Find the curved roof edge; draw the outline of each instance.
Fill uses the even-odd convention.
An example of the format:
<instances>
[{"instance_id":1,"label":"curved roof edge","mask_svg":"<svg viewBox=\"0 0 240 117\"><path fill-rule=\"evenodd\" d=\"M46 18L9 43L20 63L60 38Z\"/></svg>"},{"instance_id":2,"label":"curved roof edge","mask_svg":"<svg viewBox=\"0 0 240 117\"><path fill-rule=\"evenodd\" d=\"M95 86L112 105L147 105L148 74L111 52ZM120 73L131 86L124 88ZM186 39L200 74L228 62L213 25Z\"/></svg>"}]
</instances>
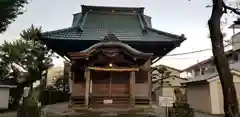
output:
<instances>
[{"instance_id":1,"label":"curved roof edge","mask_svg":"<svg viewBox=\"0 0 240 117\"><path fill-rule=\"evenodd\" d=\"M145 53L137 50L128 45L123 43L119 41L114 42L110 41L111 42L100 42L96 44L95 44L88 48L82 51L79 52L86 53L90 53L94 52L91 50L93 50L100 47L121 47L127 49L130 53L138 56L149 57L153 55L153 53Z\"/></svg>"}]
</instances>

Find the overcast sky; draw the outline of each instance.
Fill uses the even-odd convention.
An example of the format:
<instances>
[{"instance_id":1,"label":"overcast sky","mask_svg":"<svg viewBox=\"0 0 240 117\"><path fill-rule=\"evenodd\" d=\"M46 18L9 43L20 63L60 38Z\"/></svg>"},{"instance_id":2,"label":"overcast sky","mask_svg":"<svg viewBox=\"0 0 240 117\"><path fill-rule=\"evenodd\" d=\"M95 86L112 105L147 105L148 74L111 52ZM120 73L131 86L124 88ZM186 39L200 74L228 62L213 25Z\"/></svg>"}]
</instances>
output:
<instances>
[{"instance_id":1,"label":"overcast sky","mask_svg":"<svg viewBox=\"0 0 240 117\"><path fill-rule=\"evenodd\" d=\"M0 34L0 43L3 43L4 40L11 41L18 38L21 30L27 28L32 24L36 26L42 26L43 31L57 30L55 29L65 28L70 26L72 21L72 14L82 11L80 5L94 5L115 6L140 7L145 7L145 14L152 17L152 22L153 28L175 34L184 34L187 38L187 40L181 44L181 46L177 48L169 54L182 53L198 50L204 49L211 48L211 44L208 35L207 21L210 16L211 8L206 8L205 6L210 4L212 0L191 0L189 3L189 0L31 0L29 4L25 7L26 12L22 15L17 18L15 22L10 25L5 33ZM181 69L188 67L190 65L207 58L211 56L211 51L207 51L201 53L170 57L165 57L157 64L163 64L167 65ZM227 26L231 23L233 18L229 17ZM231 31L224 30L228 32L228 36L232 35ZM54 63L60 63L60 60L55 60Z\"/></svg>"}]
</instances>

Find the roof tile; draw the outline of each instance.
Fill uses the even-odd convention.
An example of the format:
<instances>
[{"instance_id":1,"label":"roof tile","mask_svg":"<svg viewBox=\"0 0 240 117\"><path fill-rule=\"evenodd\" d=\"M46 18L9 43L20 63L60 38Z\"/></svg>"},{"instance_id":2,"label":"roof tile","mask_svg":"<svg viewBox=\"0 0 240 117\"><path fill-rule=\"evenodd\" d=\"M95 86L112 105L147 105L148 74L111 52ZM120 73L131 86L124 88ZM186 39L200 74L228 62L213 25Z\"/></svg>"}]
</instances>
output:
<instances>
[{"instance_id":1,"label":"roof tile","mask_svg":"<svg viewBox=\"0 0 240 117\"><path fill-rule=\"evenodd\" d=\"M135 15L131 14L108 13L90 12L89 12L84 20L83 29L80 29L79 24L76 20L77 20L81 19L82 15L77 14L73 23L73 27L68 28L55 31L47 32L46 32L42 34L42 38L47 39L60 39L81 40L98 40L102 39L107 35L111 33L113 34L119 39L123 41L173 41L178 40L180 39L176 39L176 35L171 36L171 34L153 29L151 28L147 28L147 32L143 32L142 28L141 27L140 22L136 14Z\"/></svg>"}]
</instances>

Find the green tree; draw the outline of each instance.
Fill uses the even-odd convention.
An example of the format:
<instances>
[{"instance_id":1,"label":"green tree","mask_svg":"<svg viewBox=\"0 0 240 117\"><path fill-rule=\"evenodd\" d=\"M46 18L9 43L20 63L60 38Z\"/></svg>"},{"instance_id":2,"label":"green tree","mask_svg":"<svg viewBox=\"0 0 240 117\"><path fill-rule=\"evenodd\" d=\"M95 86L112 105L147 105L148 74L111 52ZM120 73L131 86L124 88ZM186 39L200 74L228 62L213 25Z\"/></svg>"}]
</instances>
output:
<instances>
[{"instance_id":1,"label":"green tree","mask_svg":"<svg viewBox=\"0 0 240 117\"><path fill-rule=\"evenodd\" d=\"M12 23L17 17L19 15L23 14L23 10L24 4L26 4L29 2L26 0L0 0L0 33L6 31L8 25Z\"/></svg>"},{"instance_id":2,"label":"green tree","mask_svg":"<svg viewBox=\"0 0 240 117\"><path fill-rule=\"evenodd\" d=\"M169 71L166 67L160 66L156 67L155 67L151 70L156 71L158 72L156 73L152 73L152 80L155 76L156 77L160 78L160 80L157 80L157 83L161 86L159 87L163 87L165 85L163 81L164 79L165 78L170 76L171 72L172 71ZM170 85L169 83L168 85Z\"/></svg>"},{"instance_id":3,"label":"green tree","mask_svg":"<svg viewBox=\"0 0 240 117\"><path fill-rule=\"evenodd\" d=\"M2 60L3 61L10 66L11 69L16 72L17 75L22 77L18 77L23 83L25 87L26 85L30 86L29 96L25 99L24 97L23 102L23 103L20 107L19 113L20 112L19 116L28 117L26 116L28 112L28 111L32 111L27 109L29 104L25 104L27 103L31 103L28 98L33 99L39 101L39 97L41 97L41 93L37 93L33 91L32 85L34 81L40 80L41 82L37 92L41 92L43 88L44 84L43 75L44 71L48 69L48 67L52 66L52 62L53 52L46 47L39 39L39 36L41 32L41 28L37 28L32 25L31 27L22 31L21 36L22 38L18 40L11 42L5 42L0 48L0 52L1 52L0 56ZM17 65L24 69L26 72L24 75L15 68L13 64ZM32 107L37 107L36 105ZM34 95L37 94L39 95ZM35 104L37 103L32 103ZM29 117L31 116L30 114Z\"/></svg>"}]
</instances>

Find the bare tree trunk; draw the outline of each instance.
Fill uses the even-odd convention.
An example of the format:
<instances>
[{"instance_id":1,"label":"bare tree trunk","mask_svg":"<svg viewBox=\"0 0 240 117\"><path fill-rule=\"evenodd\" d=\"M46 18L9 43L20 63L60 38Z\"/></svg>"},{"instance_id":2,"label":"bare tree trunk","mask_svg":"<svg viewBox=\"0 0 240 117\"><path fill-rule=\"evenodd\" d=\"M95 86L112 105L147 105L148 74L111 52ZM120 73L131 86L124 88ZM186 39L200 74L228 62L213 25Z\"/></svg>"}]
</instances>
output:
<instances>
[{"instance_id":1,"label":"bare tree trunk","mask_svg":"<svg viewBox=\"0 0 240 117\"><path fill-rule=\"evenodd\" d=\"M219 75L222 87L223 94L224 106L225 117L236 117L239 115L238 104L235 87L234 86L233 80L233 76L230 70L229 66L228 61L224 53L223 37L220 26L221 18L223 14L223 0L212 0L213 4L211 17L208 22L210 34L210 36L212 44L212 50L214 57L215 64Z\"/></svg>"}]
</instances>

